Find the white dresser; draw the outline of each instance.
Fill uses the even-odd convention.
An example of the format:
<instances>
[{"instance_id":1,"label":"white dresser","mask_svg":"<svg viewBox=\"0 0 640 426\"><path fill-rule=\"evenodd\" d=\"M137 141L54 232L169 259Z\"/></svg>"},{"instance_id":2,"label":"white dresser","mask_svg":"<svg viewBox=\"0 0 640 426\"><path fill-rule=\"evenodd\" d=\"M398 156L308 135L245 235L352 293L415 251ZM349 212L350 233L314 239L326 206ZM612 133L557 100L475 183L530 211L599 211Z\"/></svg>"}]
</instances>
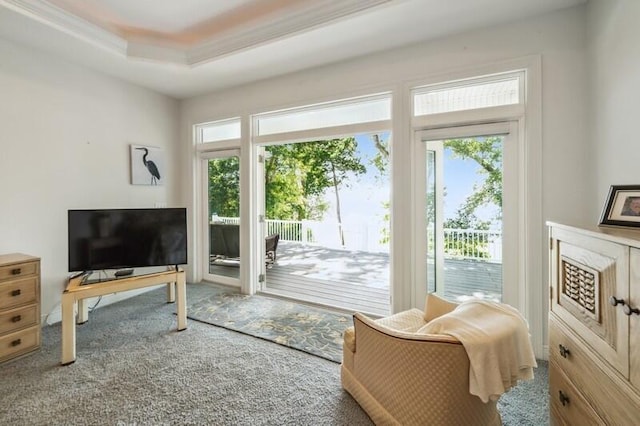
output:
<instances>
[{"instance_id":1,"label":"white dresser","mask_svg":"<svg viewBox=\"0 0 640 426\"><path fill-rule=\"evenodd\" d=\"M640 425L640 231L629 231L613 229L587 230L548 222L550 238L549 382L551 423L557 425Z\"/></svg>"}]
</instances>

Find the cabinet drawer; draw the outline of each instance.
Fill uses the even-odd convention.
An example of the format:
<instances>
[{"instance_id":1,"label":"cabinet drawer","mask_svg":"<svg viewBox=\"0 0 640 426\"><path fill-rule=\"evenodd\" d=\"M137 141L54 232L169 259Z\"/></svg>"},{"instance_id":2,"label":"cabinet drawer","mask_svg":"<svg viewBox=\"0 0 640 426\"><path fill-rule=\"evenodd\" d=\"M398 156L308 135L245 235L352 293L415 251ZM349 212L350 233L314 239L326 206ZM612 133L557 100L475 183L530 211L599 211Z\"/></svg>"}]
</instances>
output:
<instances>
[{"instance_id":1,"label":"cabinet drawer","mask_svg":"<svg viewBox=\"0 0 640 426\"><path fill-rule=\"evenodd\" d=\"M2 280L18 278L27 276L36 275L39 271L38 262L28 262L26 263L21 263L17 264L0 266L0 281Z\"/></svg>"},{"instance_id":2,"label":"cabinet drawer","mask_svg":"<svg viewBox=\"0 0 640 426\"><path fill-rule=\"evenodd\" d=\"M33 305L6 311L0 311L0 335L6 334L10 332L31 326L38 324L38 310L36 305Z\"/></svg>"},{"instance_id":3,"label":"cabinet drawer","mask_svg":"<svg viewBox=\"0 0 640 426\"><path fill-rule=\"evenodd\" d=\"M580 390L583 396L598 412L600 416L610 424L623 425L635 423L640 412L640 400L638 395L632 391L628 382L614 372L610 367L605 364L605 360L595 357L589 347L584 345L557 318L551 315L549 325L549 342L550 362L572 379L572 383ZM558 399L557 392L550 397Z\"/></svg>"},{"instance_id":4,"label":"cabinet drawer","mask_svg":"<svg viewBox=\"0 0 640 426\"><path fill-rule=\"evenodd\" d=\"M629 321L621 306L613 306L609 303L612 298L628 300L629 292L629 248L621 244L553 228L555 243L552 249L551 266L551 278L552 290L550 307L552 312L560 318L588 345L626 378L629 378Z\"/></svg>"},{"instance_id":5,"label":"cabinet drawer","mask_svg":"<svg viewBox=\"0 0 640 426\"><path fill-rule=\"evenodd\" d=\"M583 426L594 425L605 425L605 422L601 420L595 411L582 396L561 371L553 362L549 362L549 385L551 416L551 424L572 426L579 425Z\"/></svg>"},{"instance_id":6,"label":"cabinet drawer","mask_svg":"<svg viewBox=\"0 0 640 426\"><path fill-rule=\"evenodd\" d=\"M35 326L30 328L0 337L0 362L10 359L34 350L38 348L40 344L40 333L39 326Z\"/></svg>"},{"instance_id":7,"label":"cabinet drawer","mask_svg":"<svg viewBox=\"0 0 640 426\"><path fill-rule=\"evenodd\" d=\"M38 302L38 292L39 288L38 283L38 277L31 277L18 280L0 283L0 309L6 309L22 305L34 303Z\"/></svg>"}]
</instances>

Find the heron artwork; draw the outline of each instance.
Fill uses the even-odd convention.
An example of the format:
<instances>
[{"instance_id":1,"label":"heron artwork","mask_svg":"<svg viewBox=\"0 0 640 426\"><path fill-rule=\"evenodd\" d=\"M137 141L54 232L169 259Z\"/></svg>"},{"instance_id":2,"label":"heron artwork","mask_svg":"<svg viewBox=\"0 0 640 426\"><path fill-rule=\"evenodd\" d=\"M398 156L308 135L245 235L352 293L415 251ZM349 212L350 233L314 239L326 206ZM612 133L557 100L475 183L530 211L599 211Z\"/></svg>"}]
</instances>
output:
<instances>
[{"instance_id":1,"label":"heron artwork","mask_svg":"<svg viewBox=\"0 0 640 426\"><path fill-rule=\"evenodd\" d=\"M151 176L150 185L157 185L160 178L160 173L158 168L156 164L151 160L146 160L150 151L146 148L143 147L134 149L138 150L144 151L142 159L144 165L148 171Z\"/></svg>"}]
</instances>

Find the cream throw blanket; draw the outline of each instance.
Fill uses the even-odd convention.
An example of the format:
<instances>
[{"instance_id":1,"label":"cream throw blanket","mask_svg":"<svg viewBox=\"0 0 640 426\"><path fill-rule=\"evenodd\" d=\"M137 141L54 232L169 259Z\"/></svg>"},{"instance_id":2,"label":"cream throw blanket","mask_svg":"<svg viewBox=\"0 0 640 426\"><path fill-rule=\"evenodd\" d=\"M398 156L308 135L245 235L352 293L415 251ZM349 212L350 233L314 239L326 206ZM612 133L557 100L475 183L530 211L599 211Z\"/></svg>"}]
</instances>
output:
<instances>
[{"instance_id":1,"label":"cream throw blanket","mask_svg":"<svg viewBox=\"0 0 640 426\"><path fill-rule=\"evenodd\" d=\"M505 392L517 384L518 380L528 380L533 378L533 368L537 366L530 339L527 322L517 310L505 304L483 300L470 300L460 304L452 311L432 320L420 329L419 333L440 334L449 335L459 340L464 346L470 361L469 384L470 393L479 397L485 403L491 400L496 400Z\"/></svg>"}]
</instances>

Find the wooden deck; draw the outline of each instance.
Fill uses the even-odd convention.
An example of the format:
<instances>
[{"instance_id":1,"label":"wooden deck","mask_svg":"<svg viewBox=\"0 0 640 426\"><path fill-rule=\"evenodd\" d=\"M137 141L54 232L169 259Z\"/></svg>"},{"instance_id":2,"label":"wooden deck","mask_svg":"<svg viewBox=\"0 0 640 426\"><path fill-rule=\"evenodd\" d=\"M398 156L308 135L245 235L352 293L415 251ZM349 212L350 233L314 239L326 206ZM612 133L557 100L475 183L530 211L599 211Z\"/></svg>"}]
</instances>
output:
<instances>
[{"instance_id":1,"label":"wooden deck","mask_svg":"<svg viewBox=\"0 0 640 426\"><path fill-rule=\"evenodd\" d=\"M272 268L267 270L264 292L316 304L330 306L348 311L358 311L378 316L388 315L390 298L389 283L389 259L388 254L338 250L292 242L282 241L278 247L276 263ZM451 300L463 300L468 297L474 296L501 300L502 264L469 260L445 259L445 297Z\"/></svg>"}]
</instances>

